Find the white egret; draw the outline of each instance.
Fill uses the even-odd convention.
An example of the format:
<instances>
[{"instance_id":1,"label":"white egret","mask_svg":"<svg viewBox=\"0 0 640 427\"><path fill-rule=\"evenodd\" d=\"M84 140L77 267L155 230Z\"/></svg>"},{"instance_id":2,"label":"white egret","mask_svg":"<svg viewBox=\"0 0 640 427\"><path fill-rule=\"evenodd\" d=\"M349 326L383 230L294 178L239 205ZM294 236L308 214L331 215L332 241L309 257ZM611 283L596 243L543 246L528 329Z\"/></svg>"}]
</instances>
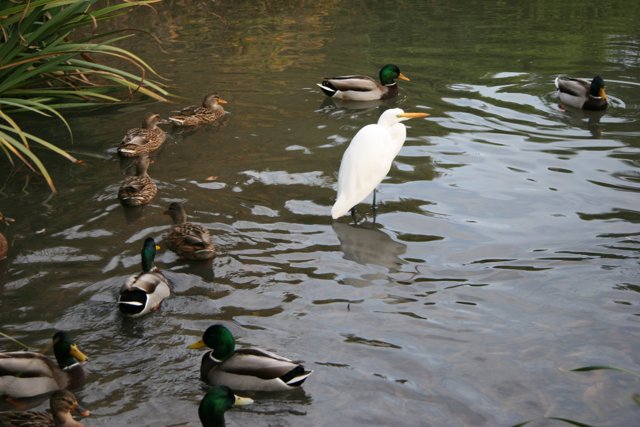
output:
<instances>
[{"instance_id":1,"label":"white egret","mask_svg":"<svg viewBox=\"0 0 640 427\"><path fill-rule=\"evenodd\" d=\"M335 220L350 211L356 223L355 206L365 198L369 193L374 192L373 206L375 210L375 188L385 177L389 171L393 161L405 142L406 134L406 127L402 122L409 119L428 117L428 113L415 113L405 112L399 108L385 110L376 124L369 124L359 130L344 153L339 170L337 194L337 199L330 212Z\"/></svg>"}]
</instances>

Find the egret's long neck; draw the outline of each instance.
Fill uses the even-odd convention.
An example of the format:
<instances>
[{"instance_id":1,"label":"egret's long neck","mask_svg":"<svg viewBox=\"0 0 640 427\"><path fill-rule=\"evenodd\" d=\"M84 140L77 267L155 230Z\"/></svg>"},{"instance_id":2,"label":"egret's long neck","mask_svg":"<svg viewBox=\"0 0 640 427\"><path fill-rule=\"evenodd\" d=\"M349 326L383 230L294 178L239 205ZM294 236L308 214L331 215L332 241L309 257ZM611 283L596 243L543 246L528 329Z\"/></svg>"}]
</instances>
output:
<instances>
[{"instance_id":1,"label":"egret's long neck","mask_svg":"<svg viewBox=\"0 0 640 427\"><path fill-rule=\"evenodd\" d=\"M395 125L391 126L389 132L394 145L396 155L398 154L404 143L406 138L406 128L404 124L400 123L396 123Z\"/></svg>"}]
</instances>

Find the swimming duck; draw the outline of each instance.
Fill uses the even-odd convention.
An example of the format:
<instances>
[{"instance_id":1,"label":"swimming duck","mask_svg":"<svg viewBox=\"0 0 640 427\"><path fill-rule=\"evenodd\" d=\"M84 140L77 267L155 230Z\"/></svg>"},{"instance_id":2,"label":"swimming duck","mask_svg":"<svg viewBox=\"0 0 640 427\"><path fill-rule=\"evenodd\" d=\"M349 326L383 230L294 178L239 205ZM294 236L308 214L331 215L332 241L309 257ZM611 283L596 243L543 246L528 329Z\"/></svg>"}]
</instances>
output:
<instances>
[{"instance_id":1,"label":"swimming duck","mask_svg":"<svg viewBox=\"0 0 640 427\"><path fill-rule=\"evenodd\" d=\"M118 193L118 197L123 205L132 206L138 206L149 203L157 195L157 186L154 181L150 178L147 172L149 166L150 160L146 153L139 157L136 169L136 175L125 178L120 187Z\"/></svg>"},{"instance_id":2,"label":"swimming duck","mask_svg":"<svg viewBox=\"0 0 640 427\"><path fill-rule=\"evenodd\" d=\"M130 277L121 288L118 303L119 310L125 315L132 317L140 317L152 311L158 310L162 301L170 295L170 288L168 280L154 264L154 260L158 247L153 238L145 239L141 255L142 272Z\"/></svg>"},{"instance_id":3,"label":"swimming duck","mask_svg":"<svg viewBox=\"0 0 640 427\"><path fill-rule=\"evenodd\" d=\"M190 106L174 112L175 114L169 117L167 120L176 126L184 127L189 126L197 126L212 123L225 115L225 111L222 105L228 102L221 98L216 94L206 94L201 106Z\"/></svg>"},{"instance_id":4,"label":"swimming duck","mask_svg":"<svg viewBox=\"0 0 640 427\"><path fill-rule=\"evenodd\" d=\"M83 427L84 425L73 418L71 412L74 411L84 417L90 415L90 412L80 407L74 394L67 390L60 390L53 393L50 398L50 412L24 411L14 411L0 412L0 425L4 427Z\"/></svg>"},{"instance_id":5,"label":"swimming duck","mask_svg":"<svg viewBox=\"0 0 640 427\"><path fill-rule=\"evenodd\" d=\"M398 94L398 86L395 80L397 78L408 81L411 80L403 75L397 66L392 64L387 64L380 69L379 74L380 83L376 82L373 78L366 76L355 75L326 78L321 84L317 84L327 96L343 100L362 101L368 101L392 98Z\"/></svg>"},{"instance_id":6,"label":"swimming duck","mask_svg":"<svg viewBox=\"0 0 640 427\"><path fill-rule=\"evenodd\" d=\"M202 339L192 344L187 348L194 349L208 347L212 349L203 356L201 363L201 379L212 385L225 385L235 390L272 391L282 391L291 390L301 386L306 379L313 371L307 370L300 364L262 349L257 348L235 349L235 339L229 330L221 324L216 324L208 328L204 333Z\"/></svg>"},{"instance_id":7,"label":"swimming duck","mask_svg":"<svg viewBox=\"0 0 640 427\"><path fill-rule=\"evenodd\" d=\"M64 331L57 331L52 338L54 352L57 364L41 353L22 351L0 353L0 395L6 396L12 399L23 399L42 395L64 389L76 389L84 384L86 377L84 365L88 358L79 349L69 334Z\"/></svg>"},{"instance_id":8,"label":"swimming duck","mask_svg":"<svg viewBox=\"0 0 640 427\"><path fill-rule=\"evenodd\" d=\"M578 109L591 110L599 111L604 110L608 107L608 101L605 89L605 83L602 77L598 75L591 80L563 77L557 77L555 80L555 85L559 92L559 97L561 104Z\"/></svg>"},{"instance_id":9,"label":"swimming duck","mask_svg":"<svg viewBox=\"0 0 640 427\"><path fill-rule=\"evenodd\" d=\"M143 122L141 128L134 128L127 131L118 148L118 154L123 157L132 157L139 156L145 153L149 153L159 149L166 139L166 133L157 125L162 121L159 114L151 113L147 113Z\"/></svg>"},{"instance_id":10,"label":"swimming duck","mask_svg":"<svg viewBox=\"0 0 640 427\"><path fill-rule=\"evenodd\" d=\"M215 246L209 231L201 225L187 222L187 215L183 205L177 202L172 202L164 213L170 215L174 224L167 238L167 247L183 258L193 260L204 260L209 259L215 256Z\"/></svg>"},{"instance_id":11,"label":"swimming duck","mask_svg":"<svg viewBox=\"0 0 640 427\"><path fill-rule=\"evenodd\" d=\"M7 256L8 251L9 247L9 244L5 236L1 233L0 234L0 261L4 260ZM4 216L2 212L0 212L0 223L4 222L4 223L8 225L15 220L12 219Z\"/></svg>"},{"instance_id":12,"label":"swimming duck","mask_svg":"<svg viewBox=\"0 0 640 427\"><path fill-rule=\"evenodd\" d=\"M208 391L203 398L199 406L198 413L203 427L225 427L224 413L233 406L243 406L253 403L253 399L238 396L234 394L232 390L225 386L215 386Z\"/></svg>"}]
</instances>

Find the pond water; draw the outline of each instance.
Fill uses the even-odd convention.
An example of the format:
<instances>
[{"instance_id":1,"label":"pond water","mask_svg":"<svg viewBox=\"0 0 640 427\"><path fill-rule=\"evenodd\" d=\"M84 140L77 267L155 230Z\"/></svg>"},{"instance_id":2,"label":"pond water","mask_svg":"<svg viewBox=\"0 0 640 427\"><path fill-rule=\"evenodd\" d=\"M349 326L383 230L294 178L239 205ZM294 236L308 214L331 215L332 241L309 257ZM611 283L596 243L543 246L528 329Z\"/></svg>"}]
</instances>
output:
<instances>
[{"instance_id":1,"label":"pond water","mask_svg":"<svg viewBox=\"0 0 640 427\"><path fill-rule=\"evenodd\" d=\"M226 412L227 425L284 426L506 426L541 417L563 417L598 426L628 426L637 423L640 410L631 397L640 391L639 377L616 371L572 372L574 368L600 364L640 371L639 275L640 223L640 3L627 1L579 2L530 1L500 2L435 1L371 2L240 1L199 2L167 1L123 18L122 26L142 28L160 41L140 33L124 45L149 61L186 105L198 103L206 92L217 91L228 103L225 123L189 133L173 132L149 169L160 190L155 200L139 212L126 211L115 197L127 169L114 152L126 129L138 126L147 110L165 115L177 105L145 103L69 115L75 142L67 147L88 165L80 168L43 152L60 192L52 198L42 182L5 171L0 210L17 221L1 230L13 242L8 260L0 262L0 324L3 332L46 352L55 329L67 329L90 359L88 383L76 394L92 414L86 425L196 426L198 403L205 389L198 376L201 352L185 349L210 323L224 322L244 346L259 346L304 362L314 373L299 391L271 394L249 393L255 404ZM352 136L390 106L430 113L430 118L408 121L408 139L379 190L376 222L352 226L348 215L334 222L330 216L340 159ZM213 230L219 253L212 263L188 264L163 247L155 261L172 281L174 292L159 312L134 321L121 318L114 306L118 288L129 275L139 271L139 253L144 237L154 236L162 247L170 222L162 213L171 201L183 201L192 220ZM326 98L315 85L323 76L353 73L375 75L382 64L395 62L412 81L400 83L399 97L374 105L340 105ZM559 74L591 78L602 73L613 106L599 115L560 109L552 81ZM65 131L55 120L35 123L49 137L65 145ZM19 350L15 344L2 338L0 350ZM562 425L559 421L539 420L530 425ZM368 214L370 197L358 209Z\"/></svg>"}]
</instances>

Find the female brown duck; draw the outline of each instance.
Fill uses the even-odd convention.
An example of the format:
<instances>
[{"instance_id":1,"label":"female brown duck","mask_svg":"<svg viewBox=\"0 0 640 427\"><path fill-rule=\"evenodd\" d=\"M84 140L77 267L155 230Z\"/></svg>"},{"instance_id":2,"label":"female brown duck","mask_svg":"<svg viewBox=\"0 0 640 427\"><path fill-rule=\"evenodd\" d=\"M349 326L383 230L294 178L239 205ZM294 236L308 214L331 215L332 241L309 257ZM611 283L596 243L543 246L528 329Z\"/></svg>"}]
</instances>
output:
<instances>
[{"instance_id":1,"label":"female brown duck","mask_svg":"<svg viewBox=\"0 0 640 427\"><path fill-rule=\"evenodd\" d=\"M165 213L171 216L174 224L167 238L167 247L183 258L191 260L206 260L215 256L215 245L209 231L201 225L187 222L187 214L182 204L177 202L172 202Z\"/></svg>"},{"instance_id":2,"label":"female brown duck","mask_svg":"<svg viewBox=\"0 0 640 427\"><path fill-rule=\"evenodd\" d=\"M212 123L221 118L225 115L225 111L222 105L228 102L213 93L205 96L201 106L192 106L186 107L181 110L174 112L175 114L169 117L168 121L177 126L183 127L203 125Z\"/></svg>"},{"instance_id":3,"label":"female brown duck","mask_svg":"<svg viewBox=\"0 0 640 427\"><path fill-rule=\"evenodd\" d=\"M136 175L125 178L120 187L118 193L118 197L122 204L128 206L138 206L147 204L153 200L157 193L157 186L147 173L148 168L150 161L148 155L144 154L138 160L136 168Z\"/></svg>"},{"instance_id":4,"label":"female brown duck","mask_svg":"<svg viewBox=\"0 0 640 427\"><path fill-rule=\"evenodd\" d=\"M157 126L161 121L160 114L148 113L145 117L141 128L134 128L127 131L118 148L118 154L123 157L133 157L152 152L160 148L165 141L166 137L166 132Z\"/></svg>"},{"instance_id":5,"label":"female brown duck","mask_svg":"<svg viewBox=\"0 0 640 427\"><path fill-rule=\"evenodd\" d=\"M84 425L74 419L71 413L73 410L83 416L89 416L89 412L81 407L79 405L74 394L67 390L60 390L51 394L50 401L50 408L51 412L23 411L16 411L0 412L0 426L5 427L83 427Z\"/></svg>"}]
</instances>

